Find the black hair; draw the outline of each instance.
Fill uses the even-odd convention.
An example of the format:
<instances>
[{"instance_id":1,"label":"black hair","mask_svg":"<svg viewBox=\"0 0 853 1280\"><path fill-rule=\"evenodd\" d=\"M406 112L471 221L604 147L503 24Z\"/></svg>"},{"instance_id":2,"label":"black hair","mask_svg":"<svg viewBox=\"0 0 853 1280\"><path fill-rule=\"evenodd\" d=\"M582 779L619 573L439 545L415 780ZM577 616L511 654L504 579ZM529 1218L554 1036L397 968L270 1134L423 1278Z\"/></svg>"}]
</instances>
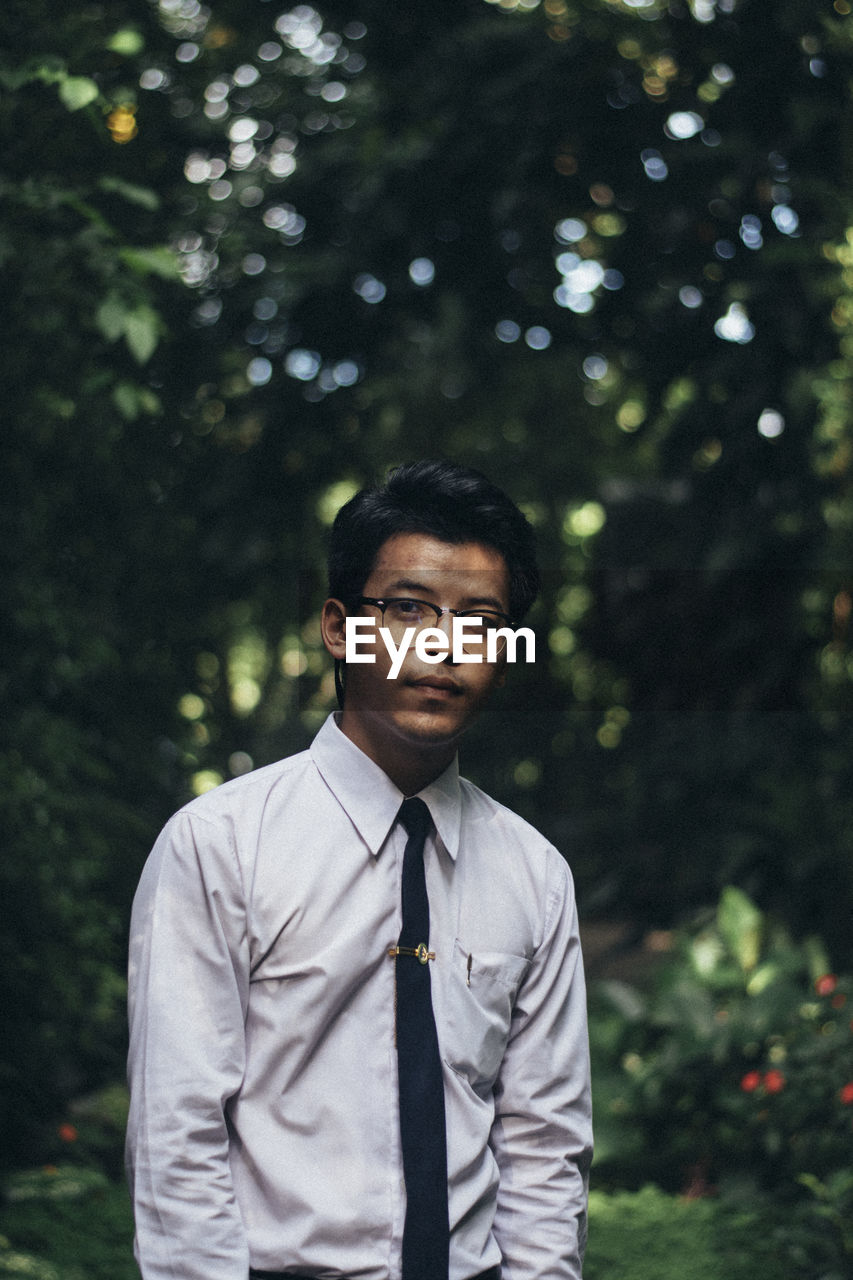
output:
<instances>
[{"instance_id":1,"label":"black hair","mask_svg":"<svg viewBox=\"0 0 853 1280\"><path fill-rule=\"evenodd\" d=\"M350 607L362 592L380 550L391 537L401 533L421 533L452 544L477 542L502 554L509 573L509 611L514 627L520 623L538 594L540 580L536 560L533 527L511 499L479 472L447 461L422 461L401 465L391 472L383 486L363 489L340 509L333 525L328 562L329 595ZM340 663L336 663L336 686L341 700Z\"/></svg>"},{"instance_id":2,"label":"black hair","mask_svg":"<svg viewBox=\"0 0 853 1280\"><path fill-rule=\"evenodd\" d=\"M539 580L532 525L509 497L479 472L447 461L423 461L401 465L390 473L384 486L363 489L340 509L333 525L328 562L329 595L349 605L360 595L383 544L399 533L421 533L452 544L476 542L496 550L504 557L509 575L509 611L514 626L520 623L538 594Z\"/></svg>"}]
</instances>

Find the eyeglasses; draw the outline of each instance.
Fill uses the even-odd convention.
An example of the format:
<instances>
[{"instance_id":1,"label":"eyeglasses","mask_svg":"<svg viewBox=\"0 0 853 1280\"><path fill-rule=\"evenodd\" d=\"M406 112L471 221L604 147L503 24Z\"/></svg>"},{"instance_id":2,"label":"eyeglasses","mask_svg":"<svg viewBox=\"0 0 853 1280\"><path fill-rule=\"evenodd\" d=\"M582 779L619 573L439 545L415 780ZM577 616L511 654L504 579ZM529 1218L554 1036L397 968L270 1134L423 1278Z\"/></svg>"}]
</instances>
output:
<instances>
[{"instance_id":1,"label":"eyeglasses","mask_svg":"<svg viewBox=\"0 0 853 1280\"><path fill-rule=\"evenodd\" d=\"M486 652L488 632L492 629L511 626L511 618L502 612L483 608L465 609L444 608L423 600L407 597L377 598L362 596L357 598L356 603L380 608L382 615L382 624L388 627L395 635L395 639L408 628L415 628L416 632L433 627L438 627L441 619L446 615L472 620L465 628L463 651L470 654ZM505 638L499 637L497 651L499 656L505 646Z\"/></svg>"}]
</instances>

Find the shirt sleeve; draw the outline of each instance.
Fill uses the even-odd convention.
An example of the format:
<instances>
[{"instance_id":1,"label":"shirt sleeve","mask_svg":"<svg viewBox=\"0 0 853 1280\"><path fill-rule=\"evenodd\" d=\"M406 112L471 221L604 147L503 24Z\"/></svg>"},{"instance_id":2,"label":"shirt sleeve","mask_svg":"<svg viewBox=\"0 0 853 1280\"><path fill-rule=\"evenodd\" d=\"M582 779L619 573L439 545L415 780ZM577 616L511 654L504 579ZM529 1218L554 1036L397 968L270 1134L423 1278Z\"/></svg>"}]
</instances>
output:
<instances>
[{"instance_id":1,"label":"shirt sleeve","mask_svg":"<svg viewBox=\"0 0 853 1280\"><path fill-rule=\"evenodd\" d=\"M496 1111L490 1142L500 1173L494 1233L502 1253L503 1280L580 1280L586 1240L588 1177L592 1154L592 1136L586 996L573 887L568 867L553 850L543 934L518 993L507 1046L495 1090Z\"/></svg>"},{"instance_id":2,"label":"shirt sleeve","mask_svg":"<svg viewBox=\"0 0 853 1280\"><path fill-rule=\"evenodd\" d=\"M247 1005L249 966L245 907L235 849L227 831L207 819L182 810L164 829L145 867L134 903L131 925L129 977L130 1047L128 1069L131 1097L126 1156L136 1221L135 1252L144 1280L239 1280L248 1275L249 1259L246 1234L233 1189L228 1157L227 1103L240 1087L245 1061L244 1019Z\"/></svg>"}]
</instances>

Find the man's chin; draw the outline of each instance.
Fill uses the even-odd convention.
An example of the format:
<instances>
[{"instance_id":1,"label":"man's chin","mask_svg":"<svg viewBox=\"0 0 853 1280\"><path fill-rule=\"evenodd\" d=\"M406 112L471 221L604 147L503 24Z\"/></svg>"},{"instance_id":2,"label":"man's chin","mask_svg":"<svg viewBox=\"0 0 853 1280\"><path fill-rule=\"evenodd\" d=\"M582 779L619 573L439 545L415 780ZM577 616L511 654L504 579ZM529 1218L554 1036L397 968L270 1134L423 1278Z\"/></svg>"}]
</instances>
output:
<instances>
[{"instance_id":1,"label":"man's chin","mask_svg":"<svg viewBox=\"0 0 853 1280\"><path fill-rule=\"evenodd\" d=\"M409 711L396 717L395 727L399 736L414 746L426 748L434 747L451 746L461 737L465 727L454 718L437 712L423 711Z\"/></svg>"}]
</instances>

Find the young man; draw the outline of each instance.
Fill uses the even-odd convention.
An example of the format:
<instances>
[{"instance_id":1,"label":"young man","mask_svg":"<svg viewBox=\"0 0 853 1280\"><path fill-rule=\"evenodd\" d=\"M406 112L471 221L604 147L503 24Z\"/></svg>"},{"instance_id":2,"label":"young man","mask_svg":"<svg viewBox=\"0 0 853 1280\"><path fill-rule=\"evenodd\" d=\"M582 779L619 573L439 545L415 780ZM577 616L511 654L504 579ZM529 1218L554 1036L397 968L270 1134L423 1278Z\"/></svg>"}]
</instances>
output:
<instances>
[{"instance_id":1,"label":"young man","mask_svg":"<svg viewBox=\"0 0 853 1280\"><path fill-rule=\"evenodd\" d=\"M489 651L477 628L520 624L538 589L531 528L510 500L480 475L444 462L399 467L381 489L362 491L340 511L333 532L323 639L337 666L342 710L327 721L308 751L230 782L187 805L165 828L146 866L134 904L130 960L131 1099L128 1150L137 1224L136 1250L144 1280L238 1280L291 1276L335 1280L577 1280L581 1276L591 1135L584 983L571 878L563 859L535 830L457 775L457 741L506 674L502 653ZM418 649L411 642L391 679L392 648L376 639L371 661L347 661L347 618L384 625L397 653L426 626L434 628ZM442 640L461 613L466 647L455 654Z\"/></svg>"}]
</instances>

